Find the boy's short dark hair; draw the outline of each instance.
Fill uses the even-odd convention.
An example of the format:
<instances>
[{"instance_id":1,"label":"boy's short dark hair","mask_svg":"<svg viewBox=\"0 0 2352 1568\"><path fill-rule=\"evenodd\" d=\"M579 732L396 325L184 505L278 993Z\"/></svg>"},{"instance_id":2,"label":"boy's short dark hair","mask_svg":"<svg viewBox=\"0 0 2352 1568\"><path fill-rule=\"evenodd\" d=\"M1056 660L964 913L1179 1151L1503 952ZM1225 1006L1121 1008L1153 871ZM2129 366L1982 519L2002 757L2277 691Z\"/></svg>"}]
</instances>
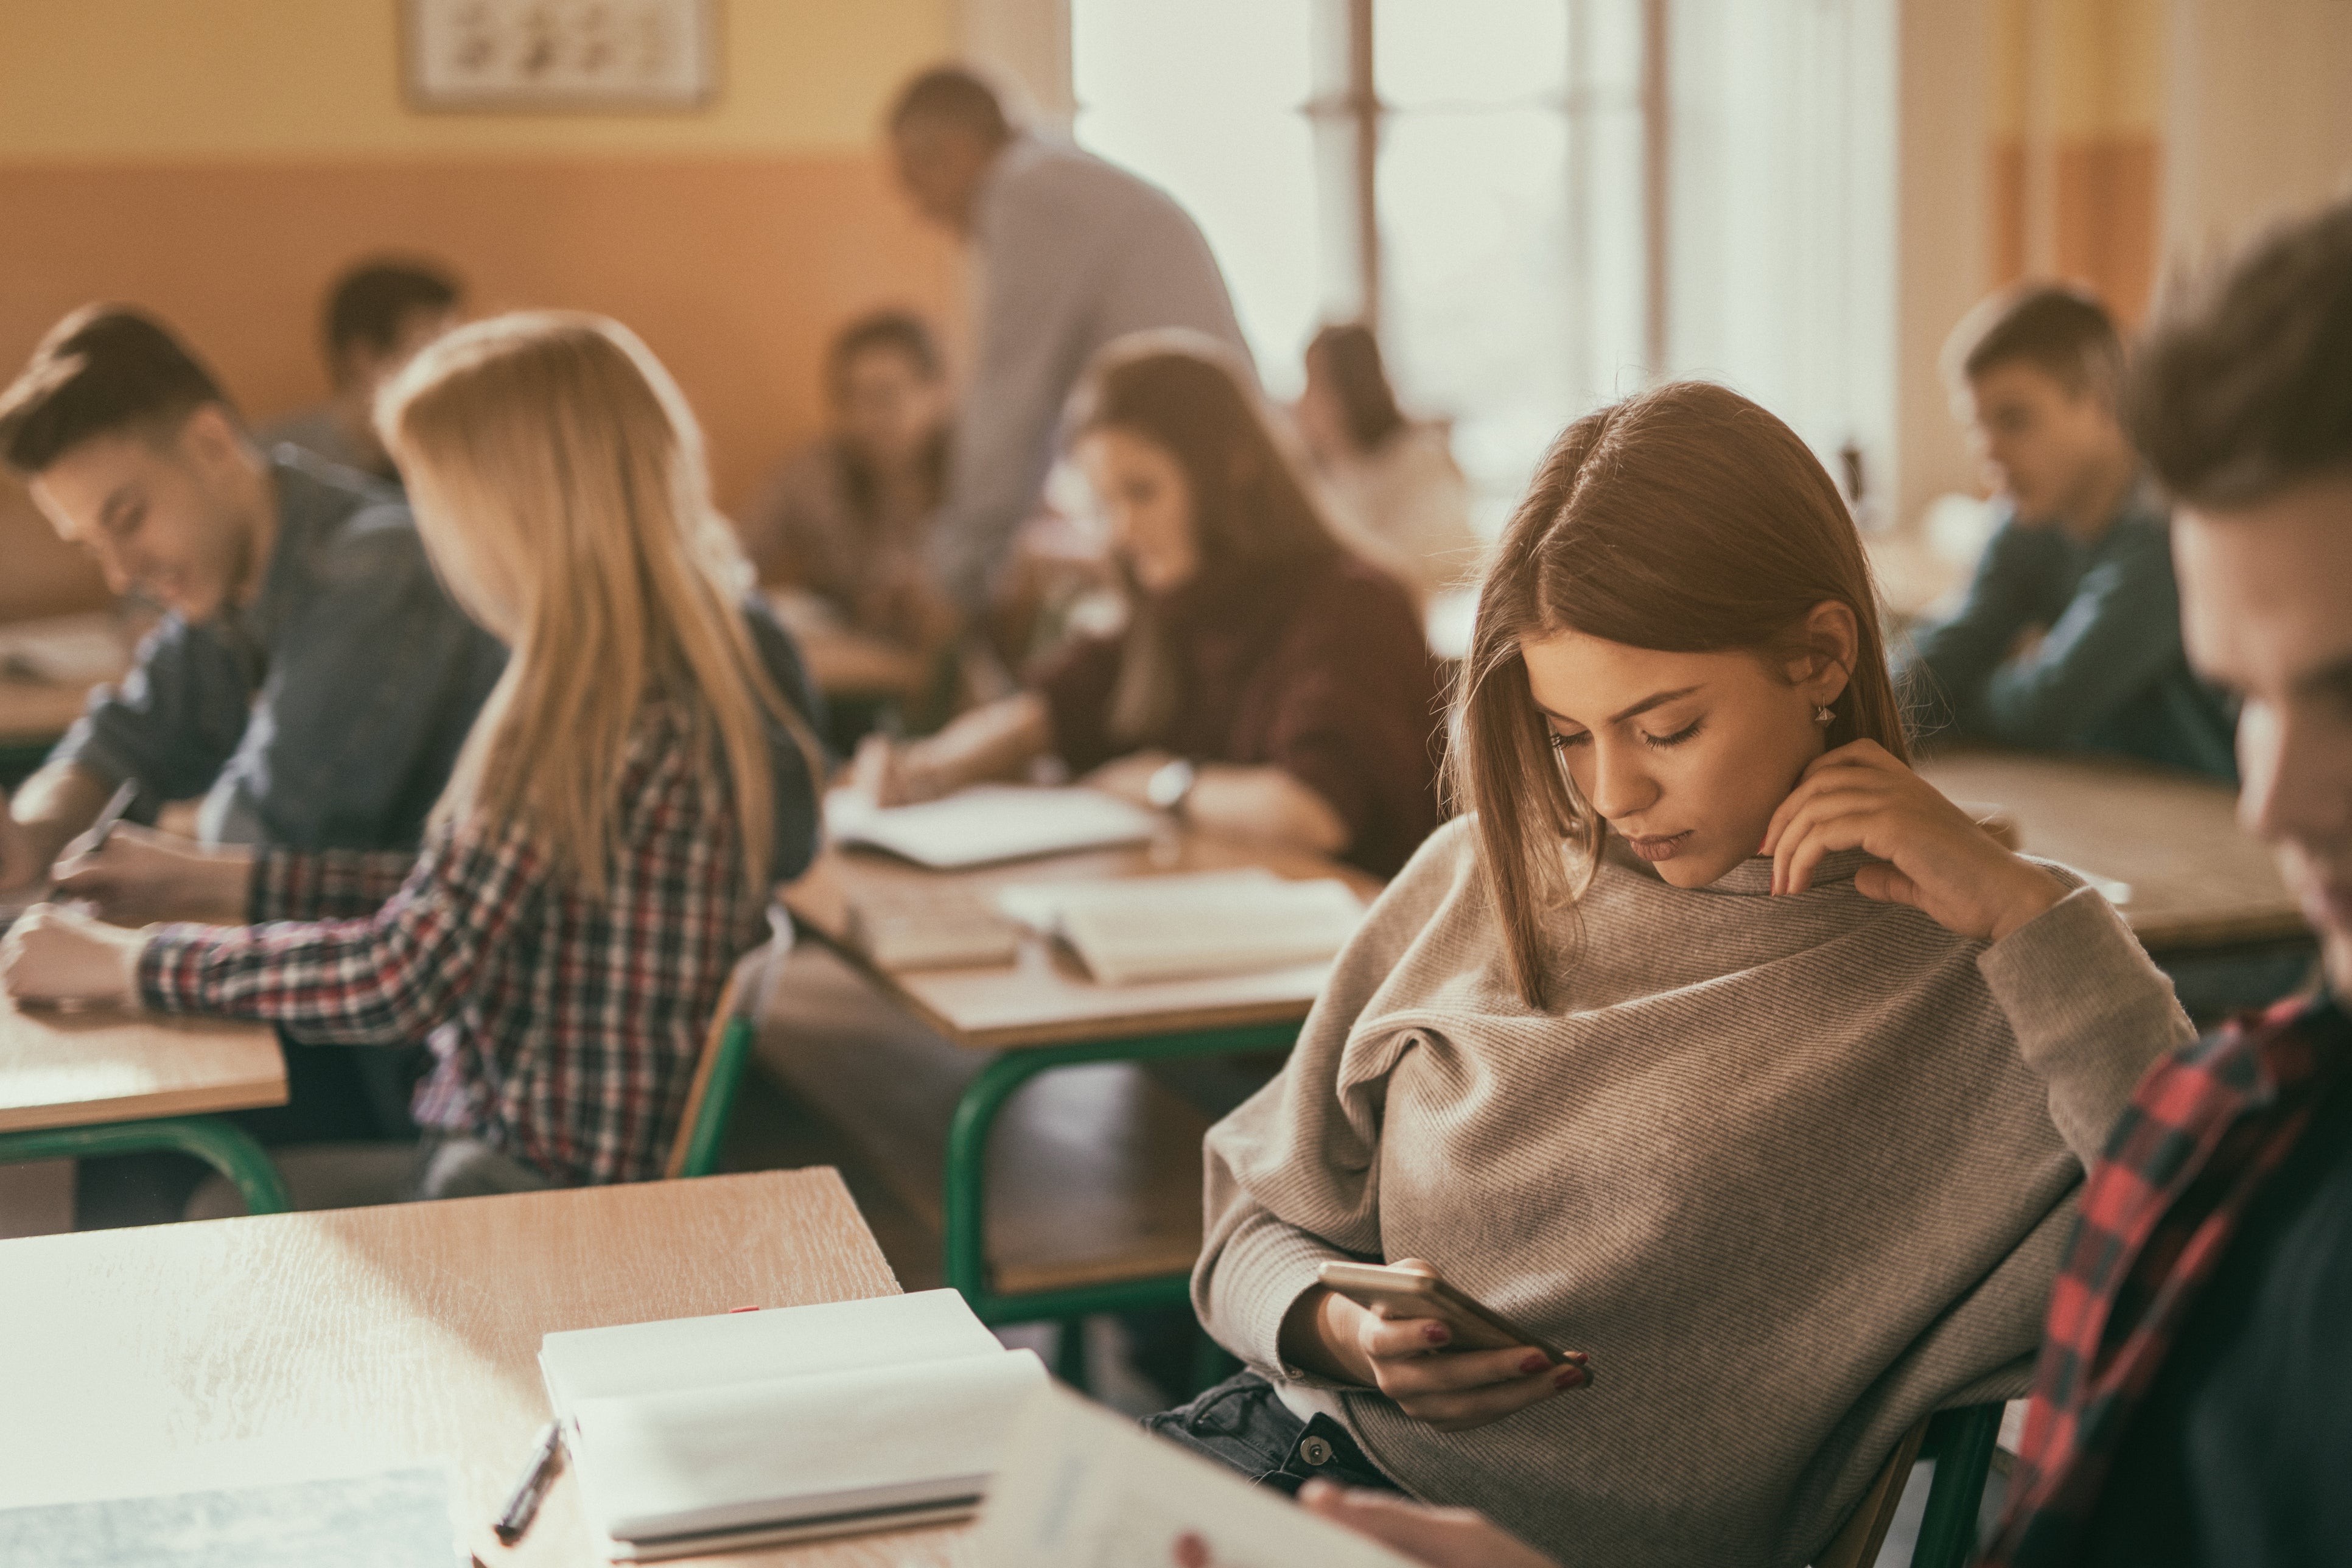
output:
<instances>
[{"instance_id":1,"label":"boy's short dark hair","mask_svg":"<svg viewBox=\"0 0 2352 1568\"><path fill-rule=\"evenodd\" d=\"M2112 405L2118 397L2126 362L2122 341L2111 316L2101 303L2087 292L2065 285L2025 285L1989 298L1965 316L1945 345L1942 359L1947 380L1956 384L1973 380L2003 363L2025 362L2046 373L2073 393L2093 392Z\"/></svg>"},{"instance_id":2,"label":"boy's short dark hair","mask_svg":"<svg viewBox=\"0 0 2352 1568\"><path fill-rule=\"evenodd\" d=\"M848 364L863 353L881 349L902 353L925 379L936 379L943 371L943 362L934 333L920 317L902 310L884 310L858 318L842 329L831 345L827 358L829 388L836 397L841 394Z\"/></svg>"},{"instance_id":3,"label":"boy's short dark hair","mask_svg":"<svg viewBox=\"0 0 2352 1568\"><path fill-rule=\"evenodd\" d=\"M2229 506L2261 500L2307 479L2352 472L2352 198L2278 226L2216 274L2168 298L2141 346L2125 403L2127 428L2172 494L2193 504Z\"/></svg>"},{"instance_id":4,"label":"boy's short dark hair","mask_svg":"<svg viewBox=\"0 0 2352 1568\"><path fill-rule=\"evenodd\" d=\"M208 403L234 408L215 377L171 331L152 317L127 306L93 303L66 317L44 337L17 379L0 394L0 459L19 475L37 475L85 440L132 427L175 428L190 414Z\"/></svg>"},{"instance_id":5,"label":"boy's short dark hair","mask_svg":"<svg viewBox=\"0 0 2352 1568\"><path fill-rule=\"evenodd\" d=\"M322 316L321 333L330 364L339 364L347 349L362 343L380 353L390 351L398 341L406 320L416 311L446 312L457 309L463 289L453 274L433 263L411 259L377 258L358 264L344 273L331 289Z\"/></svg>"},{"instance_id":6,"label":"boy's short dark hair","mask_svg":"<svg viewBox=\"0 0 2352 1568\"><path fill-rule=\"evenodd\" d=\"M1012 134L1013 125L995 89L978 73L958 65L934 67L918 75L902 89L888 116L888 128L895 133L917 120L944 121L971 131L990 141L1003 141Z\"/></svg>"}]
</instances>

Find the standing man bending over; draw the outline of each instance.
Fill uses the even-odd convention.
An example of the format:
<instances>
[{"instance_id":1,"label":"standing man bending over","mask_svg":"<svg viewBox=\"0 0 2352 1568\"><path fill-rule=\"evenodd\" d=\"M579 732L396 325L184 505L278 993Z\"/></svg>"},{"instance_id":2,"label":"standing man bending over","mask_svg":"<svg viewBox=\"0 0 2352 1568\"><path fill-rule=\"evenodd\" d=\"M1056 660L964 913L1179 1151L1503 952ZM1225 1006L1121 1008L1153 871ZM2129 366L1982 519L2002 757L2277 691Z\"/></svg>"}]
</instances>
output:
<instances>
[{"instance_id":1,"label":"standing man bending over","mask_svg":"<svg viewBox=\"0 0 2352 1568\"><path fill-rule=\"evenodd\" d=\"M2166 500L2147 477L2117 417L2125 353L2108 313L2091 298L2061 287L2033 287L1988 300L1961 323L1945 352L1955 398L1998 483L2002 517L1960 610L1952 620L1919 634L1904 673L1907 697L1925 710L1926 728L2031 748L2116 752L2234 779L2229 707L2191 673L2183 653Z\"/></svg>"},{"instance_id":2,"label":"standing man bending over","mask_svg":"<svg viewBox=\"0 0 2352 1568\"><path fill-rule=\"evenodd\" d=\"M888 120L891 148L901 182L920 211L971 242L981 278L974 307L975 364L957 416L948 494L933 534L935 563L948 593L969 618L982 613L1015 532L1039 500L1065 400L1098 349L1131 332L1152 328L1190 327L1248 356L1224 280L1200 229L1167 194L1122 169L1070 147L1049 143L1013 124L991 87L968 70L947 66L922 73L904 89Z\"/></svg>"}]
</instances>

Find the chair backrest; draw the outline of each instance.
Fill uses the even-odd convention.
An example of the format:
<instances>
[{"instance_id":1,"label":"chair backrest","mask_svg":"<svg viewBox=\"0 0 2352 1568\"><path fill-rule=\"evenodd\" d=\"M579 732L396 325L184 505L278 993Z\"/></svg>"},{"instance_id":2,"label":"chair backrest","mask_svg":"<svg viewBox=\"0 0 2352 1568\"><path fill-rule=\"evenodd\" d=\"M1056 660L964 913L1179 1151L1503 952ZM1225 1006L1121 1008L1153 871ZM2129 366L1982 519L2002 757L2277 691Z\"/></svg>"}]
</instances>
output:
<instances>
[{"instance_id":1,"label":"chair backrest","mask_svg":"<svg viewBox=\"0 0 2352 1568\"><path fill-rule=\"evenodd\" d=\"M1940 1411L1906 1435L1836 1537L1814 1558L1814 1568L1873 1568L1901 1501L1913 1465L1922 1457L1935 1460L1933 1477L1909 1568L1965 1568L1976 1549L1978 1517L2005 1406L1996 1403Z\"/></svg>"},{"instance_id":2,"label":"chair backrest","mask_svg":"<svg viewBox=\"0 0 2352 1568\"><path fill-rule=\"evenodd\" d=\"M1914 1463L1926 1437L1929 1422L1922 1421L1906 1434L1888 1458L1841 1531L1814 1558L1813 1568L1873 1568L1899 1505Z\"/></svg>"},{"instance_id":3,"label":"chair backrest","mask_svg":"<svg viewBox=\"0 0 2352 1568\"><path fill-rule=\"evenodd\" d=\"M716 1172L733 1104L756 1042L757 1020L772 958L790 944L790 931L770 911L776 935L768 942L743 956L729 977L709 1027L677 1134L665 1166L665 1176L672 1179L707 1175Z\"/></svg>"}]
</instances>

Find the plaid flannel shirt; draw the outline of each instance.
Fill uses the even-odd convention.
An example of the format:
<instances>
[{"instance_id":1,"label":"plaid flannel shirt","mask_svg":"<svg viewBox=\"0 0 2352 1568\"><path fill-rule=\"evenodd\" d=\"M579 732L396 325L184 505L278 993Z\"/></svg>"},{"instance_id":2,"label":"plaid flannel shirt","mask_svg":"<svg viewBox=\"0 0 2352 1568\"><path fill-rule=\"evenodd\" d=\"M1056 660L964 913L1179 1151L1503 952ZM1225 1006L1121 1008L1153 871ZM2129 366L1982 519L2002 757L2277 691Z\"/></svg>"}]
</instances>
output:
<instances>
[{"instance_id":1,"label":"plaid flannel shirt","mask_svg":"<svg viewBox=\"0 0 2352 1568\"><path fill-rule=\"evenodd\" d=\"M656 700L641 710L619 778L620 817L605 896L592 901L560 880L520 826L478 818L436 828L419 856L340 851L268 853L256 862L250 927L162 926L151 936L139 963L142 997L150 1007L268 1020L305 1042L394 1044L429 1037L436 1063L415 1097L418 1121L479 1138L564 1184L656 1177L678 1125L706 1026L735 960L765 937L768 889L746 878L730 787L709 758L708 733L677 704Z\"/></svg>"},{"instance_id":2,"label":"plaid flannel shirt","mask_svg":"<svg viewBox=\"0 0 2352 1568\"><path fill-rule=\"evenodd\" d=\"M2079 1226L2054 1287L2008 1513L1987 1563L2007 1568L2039 1568L2074 1562L2119 1444L2256 1194L2292 1152L2329 1089L2352 1065L2352 1025L2333 1002L2282 1004L2265 1015L2239 1021L2163 1060L2143 1079L2083 1192Z\"/></svg>"}]
</instances>

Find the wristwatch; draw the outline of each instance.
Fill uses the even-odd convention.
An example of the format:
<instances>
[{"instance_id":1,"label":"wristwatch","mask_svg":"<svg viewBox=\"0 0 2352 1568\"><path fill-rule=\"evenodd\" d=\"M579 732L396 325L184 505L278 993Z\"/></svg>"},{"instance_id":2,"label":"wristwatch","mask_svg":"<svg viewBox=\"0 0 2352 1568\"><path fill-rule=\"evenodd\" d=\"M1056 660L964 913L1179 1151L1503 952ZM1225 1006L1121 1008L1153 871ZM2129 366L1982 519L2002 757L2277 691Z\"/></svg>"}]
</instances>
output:
<instances>
[{"instance_id":1,"label":"wristwatch","mask_svg":"<svg viewBox=\"0 0 2352 1568\"><path fill-rule=\"evenodd\" d=\"M1145 784L1145 797L1151 806L1181 819L1184 816L1188 801L1198 782L1198 768L1192 761L1179 757L1165 763L1150 774Z\"/></svg>"}]
</instances>

